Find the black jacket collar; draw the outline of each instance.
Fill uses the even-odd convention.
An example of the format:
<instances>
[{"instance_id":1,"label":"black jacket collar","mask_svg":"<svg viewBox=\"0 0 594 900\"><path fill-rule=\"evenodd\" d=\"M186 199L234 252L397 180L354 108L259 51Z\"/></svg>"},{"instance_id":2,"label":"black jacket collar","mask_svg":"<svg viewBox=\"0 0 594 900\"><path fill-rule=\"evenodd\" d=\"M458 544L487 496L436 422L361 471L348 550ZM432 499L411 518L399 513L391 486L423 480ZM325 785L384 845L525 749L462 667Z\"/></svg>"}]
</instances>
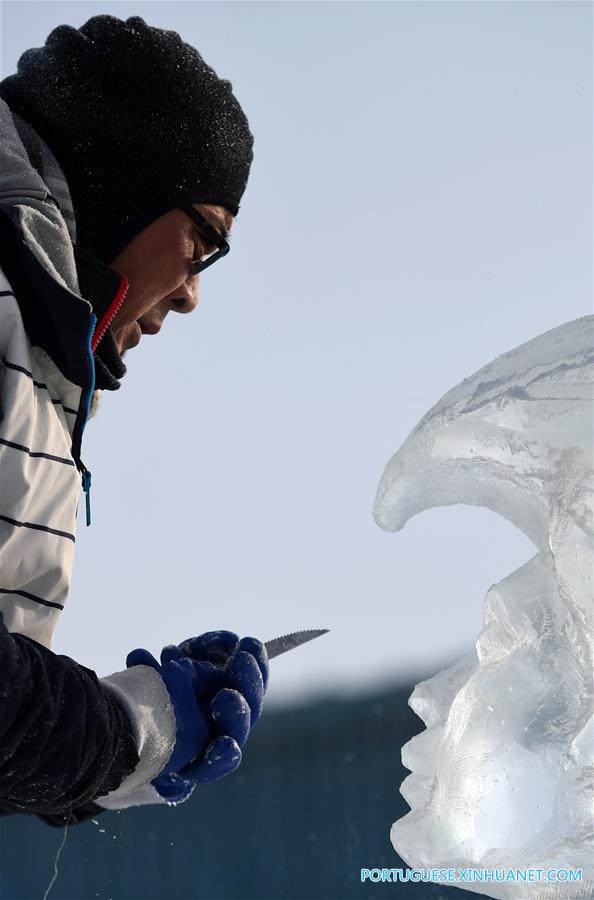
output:
<instances>
[{"instance_id":1,"label":"black jacket collar","mask_svg":"<svg viewBox=\"0 0 594 900\"><path fill-rule=\"evenodd\" d=\"M121 277L118 273L106 266L77 245L74 245L74 253L81 296L90 303L99 325L110 306L121 285ZM126 374L126 368L119 353L111 328L108 328L95 351L95 388L102 390L117 390L120 386L119 380Z\"/></svg>"}]
</instances>

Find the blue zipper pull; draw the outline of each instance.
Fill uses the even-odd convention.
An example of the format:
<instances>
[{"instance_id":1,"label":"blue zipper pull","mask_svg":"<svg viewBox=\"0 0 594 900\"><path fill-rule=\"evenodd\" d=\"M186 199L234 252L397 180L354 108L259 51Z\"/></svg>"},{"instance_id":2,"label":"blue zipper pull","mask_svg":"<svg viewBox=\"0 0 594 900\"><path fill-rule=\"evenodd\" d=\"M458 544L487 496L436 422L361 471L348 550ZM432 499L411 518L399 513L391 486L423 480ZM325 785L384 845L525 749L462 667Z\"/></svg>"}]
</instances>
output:
<instances>
[{"instance_id":1,"label":"blue zipper pull","mask_svg":"<svg viewBox=\"0 0 594 900\"><path fill-rule=\"evenodd\" d=\"M91 472L84 467L82 468L82 485L86 501L86 525L91 526L91 502L90 498L91 480Z\"/></svg>"}]
</instances>

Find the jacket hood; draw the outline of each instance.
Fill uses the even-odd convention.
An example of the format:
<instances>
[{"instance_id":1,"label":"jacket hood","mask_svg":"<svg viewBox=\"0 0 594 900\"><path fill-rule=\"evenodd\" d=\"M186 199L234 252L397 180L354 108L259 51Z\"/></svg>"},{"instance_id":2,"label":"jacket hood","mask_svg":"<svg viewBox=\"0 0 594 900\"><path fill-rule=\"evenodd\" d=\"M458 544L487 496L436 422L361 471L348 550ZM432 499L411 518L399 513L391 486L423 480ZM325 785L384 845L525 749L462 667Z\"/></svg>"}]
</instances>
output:
<instances>
[{"instance_id":1,"label":"jacket hood","mask_svg":"<svg viewBox=\"0 0 594 900\"><path fill-rule=\"evenodd\" d=\"M123 302L128 284L119 274L76 246L76 228L69 189L62 171L51 151L31 126L12 112L6 102L0 99L0 264L18 301L24 324L31 345L45 352L65 380L83 389L72 436L72 454L79 465L82 436L94 388L113 390L119 388L119 380L126 372L109 325L114 314L115 304Z\"/></svg>"},{"instance_id":2,"label":"jacket hood","mask_svg":"<svg viewBox=\"0 0 594 900\"><path fill-rule=\"evenodd\" d=\"M98 389L116 390L126 370L109 327L114 301L127 291L127 282L116 272L76 245L76 224L70 192L65 176L53 153L32 126L12 111L5 101L0 99L0 217L10 222L10 241L16 241L16 254L27 257L26 270L39 269L36 292L41 301L37 318L50 319L55 337L50 346L37 328L37 338L69 378L79 384L87 383L87 364L74 362L81 352L81 341L85 344L90 318L94 314L98 322L92 340L95 354L95 382ZM40 280L45 281L46 289L40 289ZM57 289L60 298L51 301ZM82 351L86 355L86 345Z\"/></svg>"},{"instance_id":3,"label":"jacket hood","mask_svg":"<svg viewBox=\"0 0 594 900\"><path fill-rule=\"evenodd\" d=\"M52 276L90 308L90 304L80 296L78 278L73 246L76 236L72 206L65 179L53 154L29 126L12 113L6 102L0 99L0 201L0 205L7 207L17 207L23 238L31 250ZM32 164L19 133L19 129L28 131L32 142L37 141L40 162L46 181ZM52 182L56 193L60 192L60 201L67 215L63 213L57 199L51 194Z\"/></svg>"}]
</instances>

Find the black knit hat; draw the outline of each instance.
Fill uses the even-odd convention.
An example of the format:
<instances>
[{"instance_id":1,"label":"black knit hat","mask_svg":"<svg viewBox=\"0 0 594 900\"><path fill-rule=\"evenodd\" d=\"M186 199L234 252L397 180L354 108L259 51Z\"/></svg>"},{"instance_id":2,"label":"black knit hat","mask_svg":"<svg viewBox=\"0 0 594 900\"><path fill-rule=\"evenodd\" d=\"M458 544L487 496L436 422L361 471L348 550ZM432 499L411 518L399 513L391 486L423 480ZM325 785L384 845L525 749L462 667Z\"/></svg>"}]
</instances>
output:
<instances>
[{"instance_id":1,"label":"black knit hat","mask_svg":"<svg viewBox=\"0 0 594 900\"><path fill-rule=\"evenodd\" d=\"M147 225L182 202L204 202L223 205L235 216L246 185L252 158L253 140L248 123L228 81L221 80L194 48L183 42L178 33L150 27L138 16L123 21L103 14L89 19L79 30L63 24L52 31L43 48L27 50L20 58L17 73L0 81L0 94L10 108L33 126L57 157L70 187L77 224L77 243L107 264Z\"/></svg>"}]
</instances>

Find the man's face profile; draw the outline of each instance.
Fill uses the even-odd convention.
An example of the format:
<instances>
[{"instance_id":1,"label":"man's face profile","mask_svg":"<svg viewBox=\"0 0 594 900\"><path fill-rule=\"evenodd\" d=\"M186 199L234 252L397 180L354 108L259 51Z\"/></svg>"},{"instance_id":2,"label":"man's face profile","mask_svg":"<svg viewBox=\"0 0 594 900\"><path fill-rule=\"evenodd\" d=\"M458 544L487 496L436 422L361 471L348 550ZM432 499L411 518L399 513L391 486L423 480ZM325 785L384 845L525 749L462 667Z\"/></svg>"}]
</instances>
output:
<instances>
[{"instance_id":1,"label":"man's face profile","mask_svg":"<svg viewBox=\"0 0 594 900\"><path fill-rule=\"evenodd\" d=\"M211 250L197 225L181 209L174 209L154 221L136 236L109 265L128 280L129 288L123 304L112 323L113 334L120 353L135 347L139 342L143 334L157 334L170 311L190 313L197 307L199 296L199 275L190 276L191 263ZM227 236L234 219L224 207L206 204L193 205L219 233Z\"/></svg>"}]
</instances>

